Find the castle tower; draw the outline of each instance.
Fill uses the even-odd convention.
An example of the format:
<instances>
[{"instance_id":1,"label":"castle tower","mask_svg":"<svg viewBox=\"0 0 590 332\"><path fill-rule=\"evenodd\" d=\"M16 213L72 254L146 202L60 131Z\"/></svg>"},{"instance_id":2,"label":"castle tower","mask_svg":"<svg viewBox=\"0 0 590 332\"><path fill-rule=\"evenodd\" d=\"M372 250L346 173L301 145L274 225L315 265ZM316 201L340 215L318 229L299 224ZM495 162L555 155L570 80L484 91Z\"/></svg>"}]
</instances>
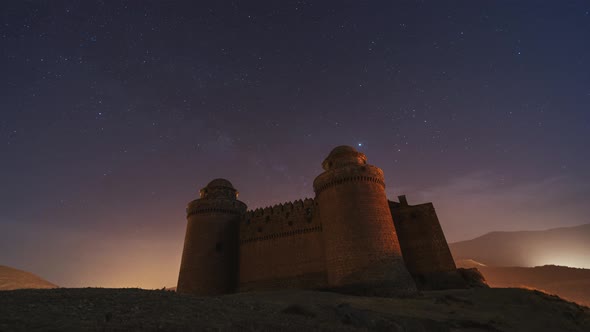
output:
<instances>
[{"instance_id":1,"label":"castle tower","mask_svg":"<svg viewBox=\"0 0 590 332\"><path fill-rule=\"evenodd\" d=\"M383 171L377 167L367 164L367 157L350 146L340 146L333 149L321 165L325 171L316 178L313 184L323 229L323 235L325 244L326 264L328 283L330 287L343 287L359 285L382 286L392 290L405 291L415 291L415 285L405 266L385 192Z\"/></svg>"},{"instance_id":2,"label":"castle tower","mask_svg":"<svg viewBox=\"0 0 590 332\"><path fill-rule=\"evenodd\" d=\"M246 210L246 205L237 199L238 193L231 183L224 179L215 179L200 191L200 198L189 203L187 209L187 227L177 289L178 293L186 293L198 295L212 295L230 293L236 291L237 283L239 252L239 220Z\"/></svg>"},{"instance_id":3,"label":"castle tower","mask_svg":"<svg viewBox=\"0 0 590 332\"><path fill-rule=\"evenodd\" d=\"M461 283L465 283L457 273L456 266L434 207L432 203L427 203L416 205L409 205L405 195L398 197L400 202L389 202L390 208L398 235L405 263L408 270L413 277L419 289L431 289L462 288Z\"/></svg>"}]
</instances>

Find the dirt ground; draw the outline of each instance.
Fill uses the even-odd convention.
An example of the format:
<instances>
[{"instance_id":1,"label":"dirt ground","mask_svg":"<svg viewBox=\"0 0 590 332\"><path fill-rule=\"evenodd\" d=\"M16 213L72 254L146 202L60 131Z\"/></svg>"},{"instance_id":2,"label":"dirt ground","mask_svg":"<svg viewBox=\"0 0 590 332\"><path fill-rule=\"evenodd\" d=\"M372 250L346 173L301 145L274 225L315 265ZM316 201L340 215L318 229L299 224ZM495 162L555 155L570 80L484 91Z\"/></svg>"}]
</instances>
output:
<instances>
[{"instance_id":1,"label":"dirt ground","mask_svg":"<svg viewBox=\"0 0 590 332\"><path fill-rule=\"evenodd\" d=\"M424 292L419 295L403 298L362 297L325 292L292 290L235 294L217 297L197 297L182 295L169 291L130 289L104 289L96 288L74 289L60 288L55 289L0 291L0 331L329 331L333 330L356 331L583 331L590 331L590 309L539 292L520 289L479 289Z\"/></svg>"}]
</instances>

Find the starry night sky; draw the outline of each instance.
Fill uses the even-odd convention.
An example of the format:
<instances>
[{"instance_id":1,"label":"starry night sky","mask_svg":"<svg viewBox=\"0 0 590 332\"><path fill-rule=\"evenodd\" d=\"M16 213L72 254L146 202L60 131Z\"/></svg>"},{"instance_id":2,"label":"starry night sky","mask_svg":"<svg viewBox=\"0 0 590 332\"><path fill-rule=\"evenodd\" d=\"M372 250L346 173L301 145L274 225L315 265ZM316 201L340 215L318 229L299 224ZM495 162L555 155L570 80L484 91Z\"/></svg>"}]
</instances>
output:
<instances>
[{"instance_id":1,"label":"starry night sky","mask_svg":"<svg viewBox=\"0 0 590 332\"><path fill-rule=\"evenodd\" d=\"M590 222L590 17L590 2L582 1L428 1L13 1L0 2L0 264L32 271L62 286L126 286L159 287L176 285L185 228L184 207L208 181L221 176L230 180L251 209L314 195L311 185L329 151L337 145L352 145L367 154L370 163L384 169L390 198L407 193L410 204L433 201L449 242L467 239L495 230L546 229Z\"/></svg>"}]
</instances>

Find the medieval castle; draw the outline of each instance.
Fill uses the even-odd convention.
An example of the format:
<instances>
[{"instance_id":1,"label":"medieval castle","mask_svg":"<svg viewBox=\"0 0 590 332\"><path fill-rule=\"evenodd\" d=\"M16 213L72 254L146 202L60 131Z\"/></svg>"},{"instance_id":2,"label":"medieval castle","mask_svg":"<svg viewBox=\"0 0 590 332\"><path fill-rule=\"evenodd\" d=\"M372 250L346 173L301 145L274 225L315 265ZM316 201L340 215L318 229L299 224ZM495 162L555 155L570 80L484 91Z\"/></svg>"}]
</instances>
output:
<instances>
[{"instance_id":1,"label":"medieval castle","mask_svg":"<svg viewBox=\"0 0 590 332\"><path fill-rule=\"evenodd\" d=\"M324 171L314 181L315 198L302 200L249 211L244 203L237 199L237 191L228 180L215 179L200 191L200 198L189 203L187 209L187 227L177 289L181 293L209 295L276 288L299 288L316 289L358 287L404 291L412 291L423 288L448 288L457 286L458 273L432 203L409 205L404 196L399 196L399 202L387 201L384 178L381 168L367 164L365 155L348 146L335 147L322 164Z\"/></svg>"}]
</instances>

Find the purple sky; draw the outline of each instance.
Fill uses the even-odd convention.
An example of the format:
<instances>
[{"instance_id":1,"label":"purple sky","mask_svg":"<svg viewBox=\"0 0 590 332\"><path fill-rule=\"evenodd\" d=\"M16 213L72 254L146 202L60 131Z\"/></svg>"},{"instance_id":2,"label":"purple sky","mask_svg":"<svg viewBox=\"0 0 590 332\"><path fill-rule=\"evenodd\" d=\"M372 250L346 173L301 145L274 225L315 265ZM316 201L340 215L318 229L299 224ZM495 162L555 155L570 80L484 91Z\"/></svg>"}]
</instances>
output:
<instances>
[{"instance_id":1,"label":"purple sky","mask_svg":"<svg viewBox=\"0 0 590 332\"><path fill-rule=\"evenodd\" d=\"M449 242L466 239L494 230L546 229L589 222L590 166L590 42L590 6L587 1L453 2L452 6L438 1L255 1L217 1L208 5L197 1L45 2L2 1L0 9L0 263L32 271L62 286L173 286L176 282L185 227L184 207L211 178L227 177L240 192L240 198L252 208L313 196L312 181L321 171L321 161L335 145L350 144L367 154L369 162L384 169L390 198L407 193L410 203L434 202Z\"/></svg>"}]
</instances>

